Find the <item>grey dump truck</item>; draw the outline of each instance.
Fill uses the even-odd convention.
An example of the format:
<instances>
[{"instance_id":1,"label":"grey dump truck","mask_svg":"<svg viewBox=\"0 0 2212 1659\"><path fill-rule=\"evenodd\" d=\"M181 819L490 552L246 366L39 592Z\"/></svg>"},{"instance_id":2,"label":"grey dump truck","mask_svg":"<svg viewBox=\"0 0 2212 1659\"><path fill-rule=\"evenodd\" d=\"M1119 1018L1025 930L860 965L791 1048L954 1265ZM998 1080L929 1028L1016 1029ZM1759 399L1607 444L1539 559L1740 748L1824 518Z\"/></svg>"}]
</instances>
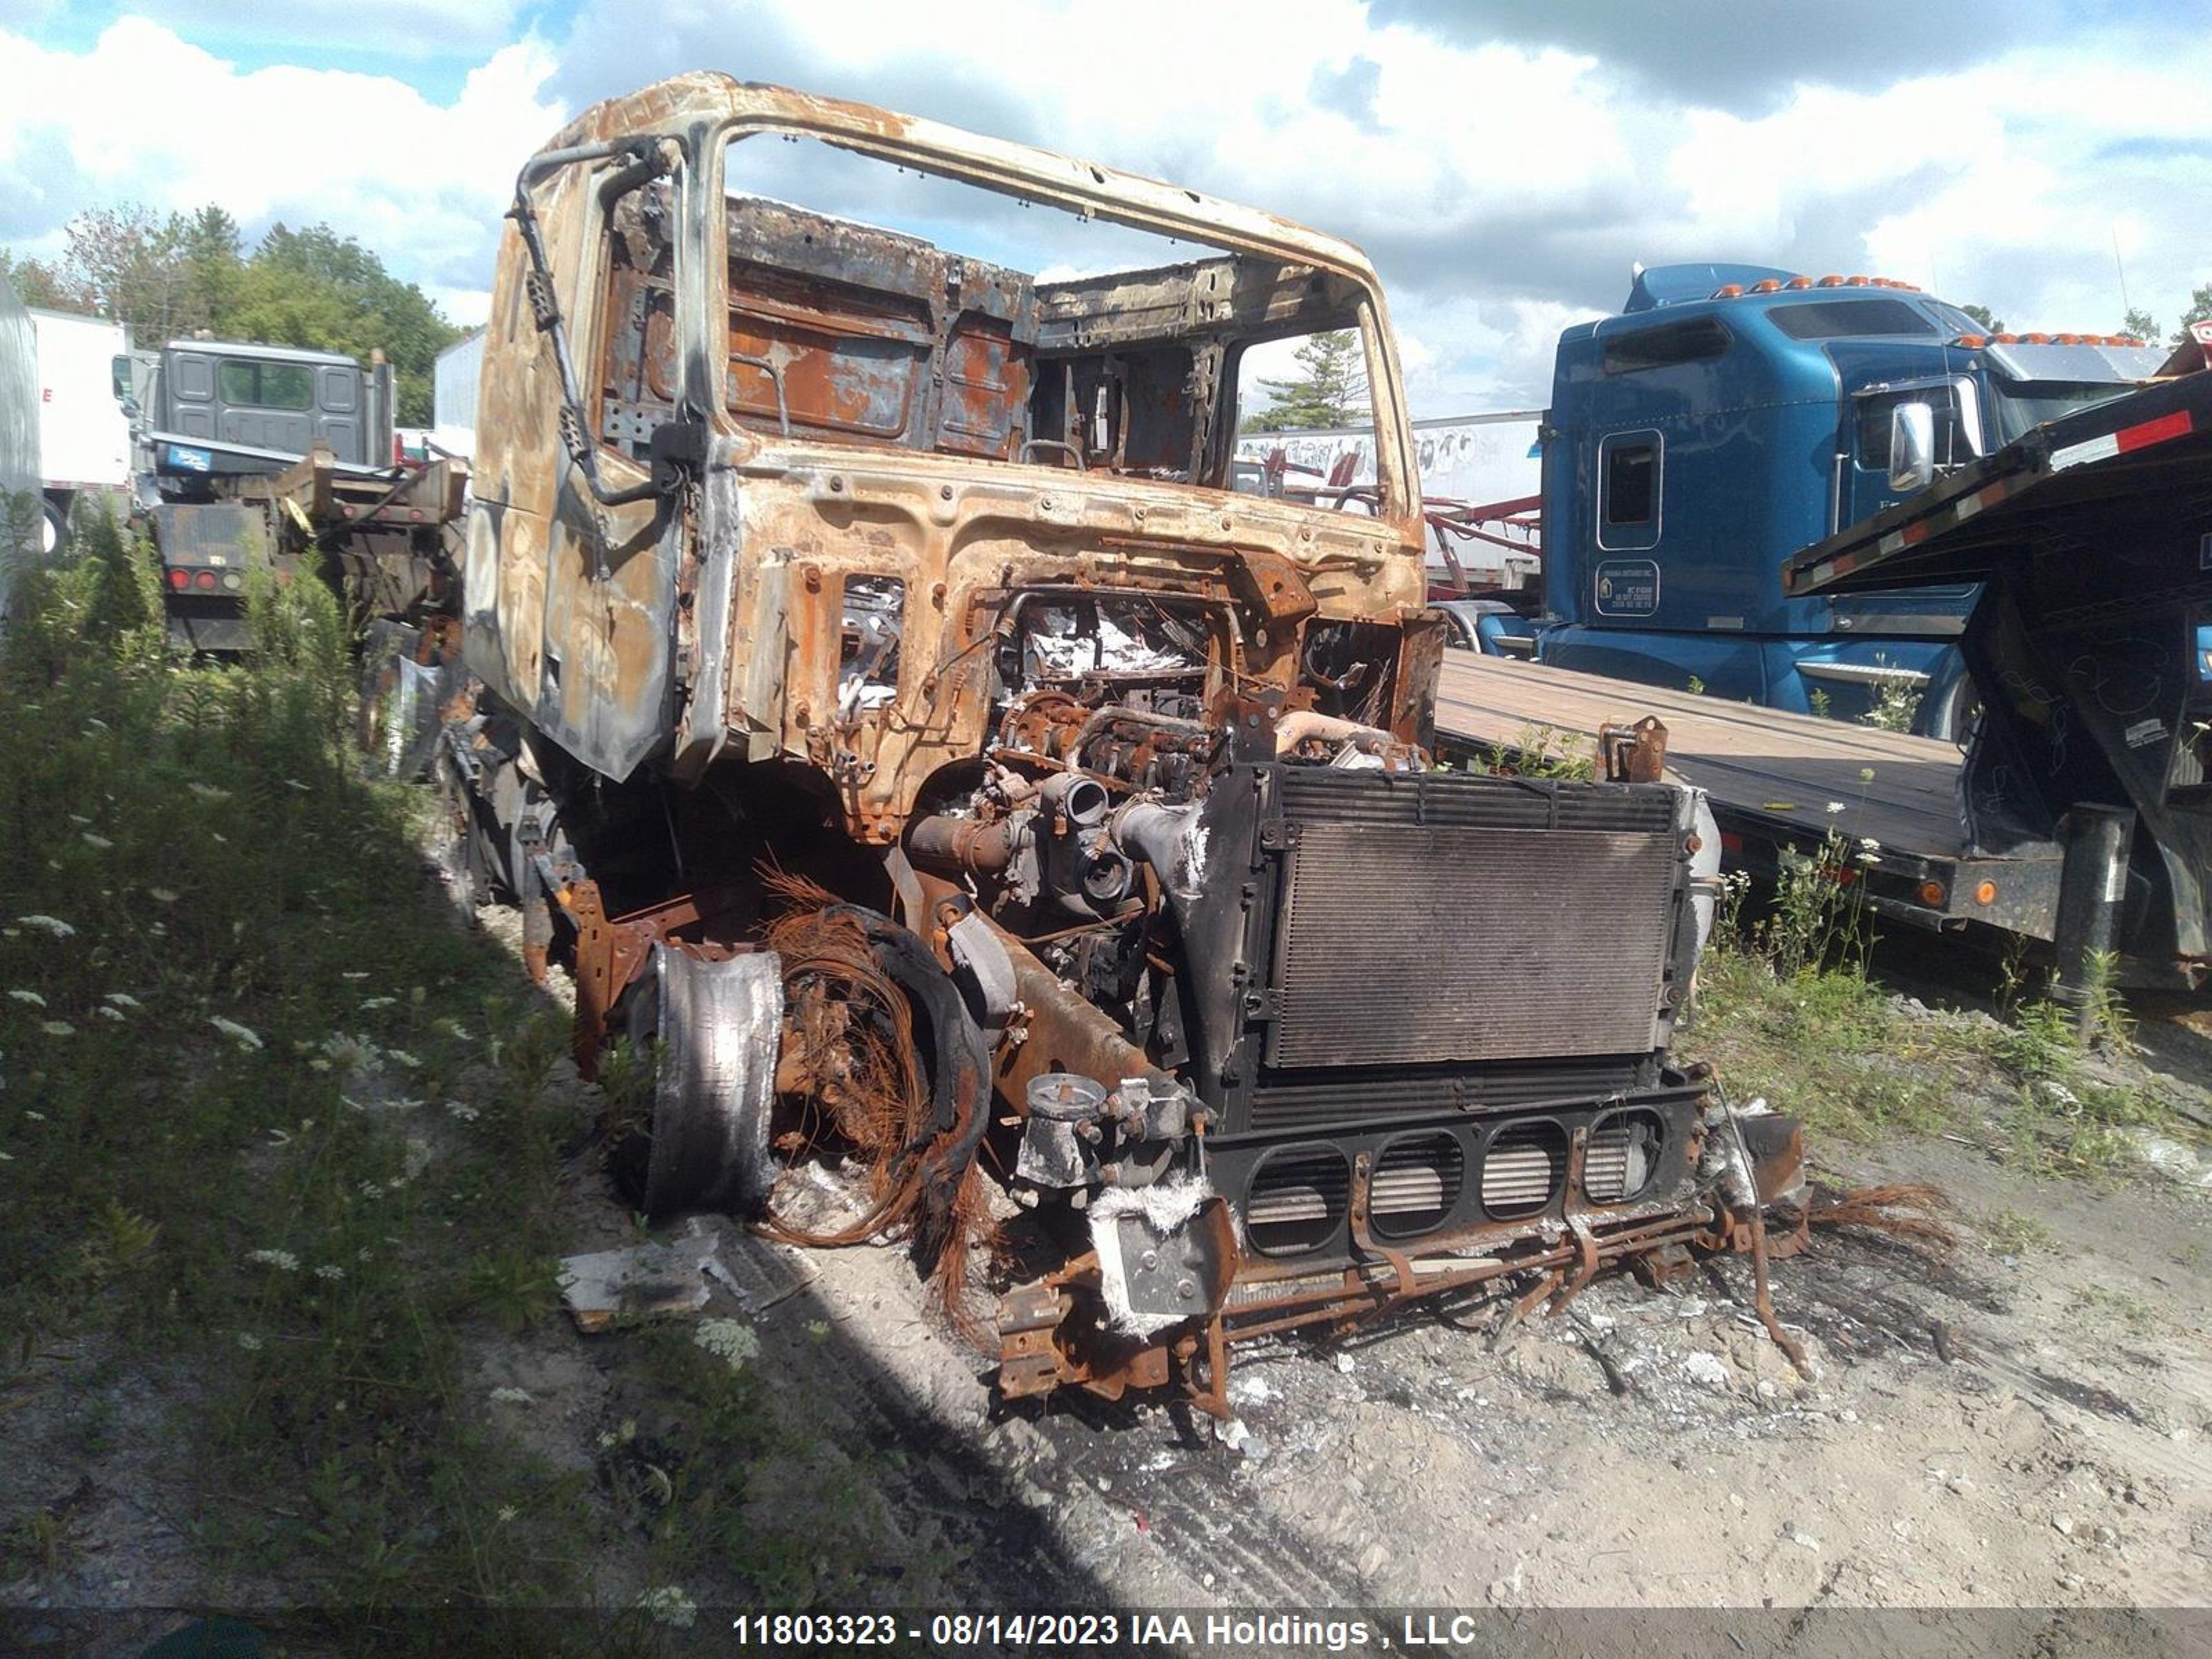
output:
<instances>
[{"instance_id":1,"label":"grey dump truck","mask_svg":"<svg viewBox=\"0 0 2212 1659\"><path fill-rule=\"evenodd\" d=\"M988 1344L1006 1396L1178 1388L1218 1413L1236 1341L1527 1273L1530 1309L1623 1263L1663 1279L1704 1252L1793 1249L1805 1221L1797 1125L1735 1112L1668 1052L1709 921L1718 842L1698 793L1659 780L1655 731L1619 736L1604 781L1481 775L1436 769L1426 745L1444 623L1425 606L1423 525L1402 383L1382 295L1364 256L1341 241L1194 191L860 106L696 73L592 109L523 169L501 250L484 346L461 605L465 684L447 703L435 755L469 881L520 902L532 968L558 954L574 971L581 1063L629 1044L607 1129L617 1175L653 1213L716 1206L813 1245L899 1233L962 1324ZM1373 405L1378 483L1371 515L1233 490L1239 392L1302 336L1356 330ZM973 250L795 206L818 163L865 174L849 196L977 231ZM1019 1231L1030 1267L985 1293L971 1273L991 1231ZM835 1202L804 1171L830 1157L866 1173ZM1012 264L1024 226L1044 245Z\"/></svg>"},{"instance_id":2,"label":"grey dump truck","mask_svg":"<svg viewBox=\"0 0 2212 1659\"><path fill-rule=\"evenodd\" d=\"M458 520L467 481L465 465L441 461L422 470L395 465L392 371L379 356L366 368L348 356L247 343L194 339L172 341L159 354L116 361L117 392L133 422L140 506L149 520L161 562L171 641L198 653L234 653L251 647L246 595L258 570L283 582L306 569L341 582L363 616L420 616L441 605L453 567L442 532Z\"/></svg>"}]
</instances>

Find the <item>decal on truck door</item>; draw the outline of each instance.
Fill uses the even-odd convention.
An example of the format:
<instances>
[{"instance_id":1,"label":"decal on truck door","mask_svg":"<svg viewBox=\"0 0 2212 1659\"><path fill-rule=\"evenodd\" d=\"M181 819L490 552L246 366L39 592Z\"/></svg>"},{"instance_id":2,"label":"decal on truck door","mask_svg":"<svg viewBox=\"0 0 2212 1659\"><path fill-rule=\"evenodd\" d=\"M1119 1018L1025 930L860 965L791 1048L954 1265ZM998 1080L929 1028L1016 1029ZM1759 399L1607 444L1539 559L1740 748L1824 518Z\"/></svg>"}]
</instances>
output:
<instances>
[{"instance_id":1,"label":"decal on truck door","mask_svg":"<svg viewBox=\"0 0 2212 1659\"><path fill-rule=\"evenodd\" d=\"M1658 565L1650 559L1601 562L1595 571L1595 609L1599 615L1619 617L1649 617L1657 611L1660 593L1660 574Z\"/></svg>"}]
</instances>

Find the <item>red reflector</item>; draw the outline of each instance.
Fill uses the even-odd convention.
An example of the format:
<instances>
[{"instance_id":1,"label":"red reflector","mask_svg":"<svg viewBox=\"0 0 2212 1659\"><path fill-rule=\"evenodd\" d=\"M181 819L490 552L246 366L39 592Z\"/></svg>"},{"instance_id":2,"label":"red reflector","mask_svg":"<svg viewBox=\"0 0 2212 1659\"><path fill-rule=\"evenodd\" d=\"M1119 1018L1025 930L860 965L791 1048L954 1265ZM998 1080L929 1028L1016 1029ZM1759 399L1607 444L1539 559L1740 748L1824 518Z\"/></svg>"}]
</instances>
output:
<instances>
[{"instance_id":1,"label":"red reflector","mask_svg":"<svg viewBox=\"0 0 2212 1659\"><path fill-rule=\"evenodd\" d=\"M2124 429L2116 435L2118 453L2125 453L2188 434L2192 428L2191 415L2185 410L2177 411L2158 419Z\"/></svg>"},{"instance_id":2,"label":"red reflector","mask_svg":"<svg viewBox=\"0 0 2212 1659\"><path fill-rule=\"evenodd\" d=\"M197 573L194 578L194 586L199 589L210 592L217 587L218 583L216 575L213 571L204 569Z\"/></svg>"},{"instance_id":3,"label":"red reflector","mask_svg":"<svg viewBox=\"0 0 2212 1659\"><path fill-rule=\"evenodd\" d=\"M166 574L168 585L172 589L181 590L189 586L191 579L189 572L182 569L172 568Z\"/></svg>"}]
</instances>

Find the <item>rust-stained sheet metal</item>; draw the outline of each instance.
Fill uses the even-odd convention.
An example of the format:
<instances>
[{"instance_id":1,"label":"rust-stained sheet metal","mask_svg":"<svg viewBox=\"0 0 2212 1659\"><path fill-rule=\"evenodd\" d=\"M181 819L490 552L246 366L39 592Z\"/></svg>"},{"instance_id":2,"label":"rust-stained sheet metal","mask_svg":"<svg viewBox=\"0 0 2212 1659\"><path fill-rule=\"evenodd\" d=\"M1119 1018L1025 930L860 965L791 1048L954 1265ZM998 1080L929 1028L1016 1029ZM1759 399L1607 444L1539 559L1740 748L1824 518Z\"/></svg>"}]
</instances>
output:
<instances>
[{"instance_id":1,"label":"rust-stained sheet metal","mask_svg":"<svg viewBox=\"0 0 2212 1659\"><path fill-rule=\"evenodd\" d=\"M1172 588L1238 582L1248 561L1278 561L1302 576L1321 615L1398 622L1424 602L1419 525L1409 509L1376 517L1336 514L1136 476L1136 465L1194 461L1124 431L1121 473L1073 469L1059 431L1024 433L1030 377L1056 372L1059 352L1122 350L1141 373L1144 343L1224 326L1297 328L1301 295L1317 283L1386 339L1388 319L1370 267L1355 248L1272 216L1098 166L833 100L698 73L592 109L551 141L556 149L653 134L684 147L681 166L718 171L740 136L803 135L1031 201L1224 249L1231 255L1136 276L1048 285L897 236L744 198L727 200L725 224L660 222L641 209L595 236L592 196L613 164L555 168L531 187L551 270L596 301L565 321L604 437L637 401L714 410L704 486L687 499L598 506L561 447L536 439L561 424L559 374L530 318L527 268L510 226L495 286L480 403L480 453L465 562L471 668L581 761L618 780L672 743L691 768L721 752L810 759L839 781L849 830L867 841L893 838L923 778L950 758L975 752L987 714L974 595L1013 584ZM837 708L843 585L853 580L896 582L902 641L895 695L860 709ZM800 219L836 227L817 283L750 256ZM902 342L943 374L933 410L881 366ZM597 455L609 484L642 483L641 422ZM1405 414L1394 357L1378 346L1370 360L1380 418L1403 434ZM654 299L656 270L702 270L705 303L690 308ZM1288 636L1270 658L1236 670L1284 685L1295 675ZM900 447L926 417L936 447ZM957 267L957 315L945 317L947 266ZM1390 479L1394 502L1414 499L1413 479ZM713 230L727 239L727 258L706 258ZM837 343L873 340L866 358Z\"/></svg>"}]
</instances>

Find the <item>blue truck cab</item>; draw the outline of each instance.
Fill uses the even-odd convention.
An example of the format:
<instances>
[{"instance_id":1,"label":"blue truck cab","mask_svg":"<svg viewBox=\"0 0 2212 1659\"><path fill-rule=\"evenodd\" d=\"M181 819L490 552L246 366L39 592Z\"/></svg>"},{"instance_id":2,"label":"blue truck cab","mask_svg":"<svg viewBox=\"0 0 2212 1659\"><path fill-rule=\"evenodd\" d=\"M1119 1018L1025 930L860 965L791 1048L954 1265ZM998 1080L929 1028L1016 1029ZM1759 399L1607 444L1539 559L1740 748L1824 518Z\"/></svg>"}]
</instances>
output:
<instances>
[{"instance_id":1,"label":"blue truck cab","mask_svg":"<svg viewBox=\"0 0 2212 1659\"><path fill-rule=\"evenodd\" d=\"M1779 568L1791 556L2058 416L2130 392L2155 372L2165 354L2116 336L1991 335L1962 310L1903 283L1856 276L1812 278L1765 267L1702 264L1640 270L1622 314L1568 329L1560 339L1543 447L1545 611L1536 628L1539 659L1572 669L1850 720L1869 713L1885 684L1917 690L1915 730L1954 737L1972 694L1954 643L1978 590L1970 586L1805 599L1784 597Z\"/></svg>"}]
</instances>

